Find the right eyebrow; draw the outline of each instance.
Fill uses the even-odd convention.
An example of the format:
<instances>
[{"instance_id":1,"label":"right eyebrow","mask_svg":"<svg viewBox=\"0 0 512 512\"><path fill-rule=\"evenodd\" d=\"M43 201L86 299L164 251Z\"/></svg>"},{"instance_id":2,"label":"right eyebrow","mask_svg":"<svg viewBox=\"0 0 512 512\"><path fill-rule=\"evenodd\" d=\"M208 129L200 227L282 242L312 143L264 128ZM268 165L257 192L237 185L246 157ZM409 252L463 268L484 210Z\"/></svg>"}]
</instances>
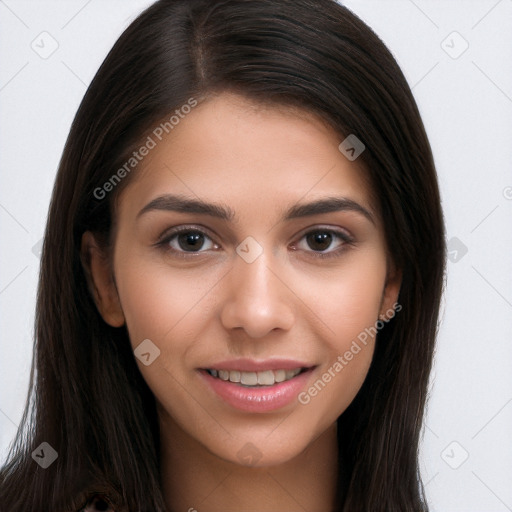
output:
<instances>
[{"instance_id":1,"label":"right eyebrow","mask_svg":"<svg viewBox=\"0 0 512 512\"><path fill-rule=\"evenodd\" d=\"M223 220L230 221L235 218L235 214L233 210L227 206L206 202L199 199L192 199L177 195L167 194L153 199L141 209L137 215L137 218L150 211L160 210L163 211L173 211L183 213L191 213L209 215Z\"/></svg>"}]
</instances>

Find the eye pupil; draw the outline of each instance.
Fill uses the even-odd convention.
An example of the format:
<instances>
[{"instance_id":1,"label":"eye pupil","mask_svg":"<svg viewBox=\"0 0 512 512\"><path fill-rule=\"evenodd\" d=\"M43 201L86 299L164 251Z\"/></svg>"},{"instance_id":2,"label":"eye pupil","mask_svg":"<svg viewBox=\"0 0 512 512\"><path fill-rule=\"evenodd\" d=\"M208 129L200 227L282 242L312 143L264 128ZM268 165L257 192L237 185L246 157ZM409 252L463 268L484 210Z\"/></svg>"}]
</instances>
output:
<instances>
[{"instance_id":1,"label":"eye pupil","mask_svg":"<svg viewBox=\"0 0 512 512\"><path fill-rule=\"evenodd\" d=\"M203 234L199 232L188 232L178 235L178 242L181 249L185 251L197 251L201 249L205 241L204 238L205 238Z\"/></svg>"},{"instance_id":2,"label":"eye pupil","mask_svg":"<svg viewBox=\"0 0 512 512\"><path fill-rule=\"evenodd\" d=\"M327 232L314 232L307 235L307 242L310 248L315 251L323 251L329 248L332 242L333 237L331 233Z\"/></svg>"}]
</instances>

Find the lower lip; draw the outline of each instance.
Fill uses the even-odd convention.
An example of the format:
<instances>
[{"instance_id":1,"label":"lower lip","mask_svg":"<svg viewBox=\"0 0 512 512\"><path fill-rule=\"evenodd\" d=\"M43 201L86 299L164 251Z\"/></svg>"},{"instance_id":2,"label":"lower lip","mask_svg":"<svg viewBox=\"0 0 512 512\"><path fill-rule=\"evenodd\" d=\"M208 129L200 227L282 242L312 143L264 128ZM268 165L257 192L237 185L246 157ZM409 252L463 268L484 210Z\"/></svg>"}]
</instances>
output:
<instances>
[{"instance_id":1,"label":"lower lip","mask_svg":"<svg viewBox=\"0 0 512 512\"><path fill-rule=\"evenodd\" d=\"M242 411L259 413L273 411L284 407L291 403L298 395L305 386L314 368L310 368L289 380L269 386L261 387L247 387L211 376L206 370L199 370L199 372L212 390L226 402L233 407Z\"/></svg>"}]
</instances>

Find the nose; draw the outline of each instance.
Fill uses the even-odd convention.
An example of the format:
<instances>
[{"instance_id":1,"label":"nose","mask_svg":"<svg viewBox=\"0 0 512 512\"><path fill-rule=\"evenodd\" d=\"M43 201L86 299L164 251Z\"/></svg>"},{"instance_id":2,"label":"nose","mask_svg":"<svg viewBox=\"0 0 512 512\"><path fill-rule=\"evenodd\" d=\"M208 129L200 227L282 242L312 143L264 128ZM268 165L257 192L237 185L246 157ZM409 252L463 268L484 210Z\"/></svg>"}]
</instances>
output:
<instances>
[{"instance_id":1,"label":"nose","mask_svg":"<svg viewBox=\"0 0 512 512\"><path fill-rule=\"evenodd\" d=\"M294 322L293 293L282 278L278 274L276 265L269 266L270 262L264 253L251 263L247 263L242 258L237 257L234 267L227 277L227 294L221 312L221 321L224 327L229 330L243 330L250 338L261 338L275 330L290 330Z\"/></svg>"}]
</instances>

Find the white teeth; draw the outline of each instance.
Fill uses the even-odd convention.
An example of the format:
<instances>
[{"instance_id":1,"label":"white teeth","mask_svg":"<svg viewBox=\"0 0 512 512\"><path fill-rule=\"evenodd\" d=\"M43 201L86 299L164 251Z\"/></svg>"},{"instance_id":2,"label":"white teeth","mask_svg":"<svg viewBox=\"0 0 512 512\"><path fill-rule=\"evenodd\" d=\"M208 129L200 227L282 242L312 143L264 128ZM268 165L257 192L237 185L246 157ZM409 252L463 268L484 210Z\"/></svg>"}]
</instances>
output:
<instances>
[{"instance_id":1,"label":"white teeth","mask_svg":"<svg viewBox=\"0 0 512 512\"><path fill-rule=\"evenodd\" d=\"M286 371L284 370L276 370L278 371L274 371L274 378L276 383L282 382L286 380Z\"/></svg>"},{"instance_id":2,"label":"white teeth","mask_svg":"<svg viewBox=\"0 0 512 512\"><path fill-rule=\"evenodd\" d=\"M229 379L231 382L238 383L241 381L241 372L237 371L230 371L229 374Z\"/></svg>"},{"instance_id":3,"label":"white teeth","mask_svg":"<svg viewBox=\"0 0 512 512\"><path fill-rule=\"evenodd\" d=\"M228 381L235 383L239 383L245 386L269 386L289 380L297 375L301 372L301 367L293 370L268 370L257 372L247 372L234 370L230 371L226 370L209 370L209 372L213 377L217 377L224 381Z\"/></svg>"},{"instance_id":4,"label":"white teeth","mask_svg":"<svg viewBox=\"0 0 512 512\"><path fill-rule=\"evenodd\" d=\"M275 382L274 374L273 371L269 370L268 371L258 372L257 377L257 383L260 385L273 385Z\"/></svg>"},{"instance_id":5,"label":"white teeth","mask_svg":"<svg viewBox=\"0 0 512 512\"><path fill-rule=\"evenodd\" d=\"M241 374L241 378L240 383L244 385L251 385L249 386L256 385L258 382L258 378L257 373L253 372L240 372Z\"/></svg>"}]
</instances>

